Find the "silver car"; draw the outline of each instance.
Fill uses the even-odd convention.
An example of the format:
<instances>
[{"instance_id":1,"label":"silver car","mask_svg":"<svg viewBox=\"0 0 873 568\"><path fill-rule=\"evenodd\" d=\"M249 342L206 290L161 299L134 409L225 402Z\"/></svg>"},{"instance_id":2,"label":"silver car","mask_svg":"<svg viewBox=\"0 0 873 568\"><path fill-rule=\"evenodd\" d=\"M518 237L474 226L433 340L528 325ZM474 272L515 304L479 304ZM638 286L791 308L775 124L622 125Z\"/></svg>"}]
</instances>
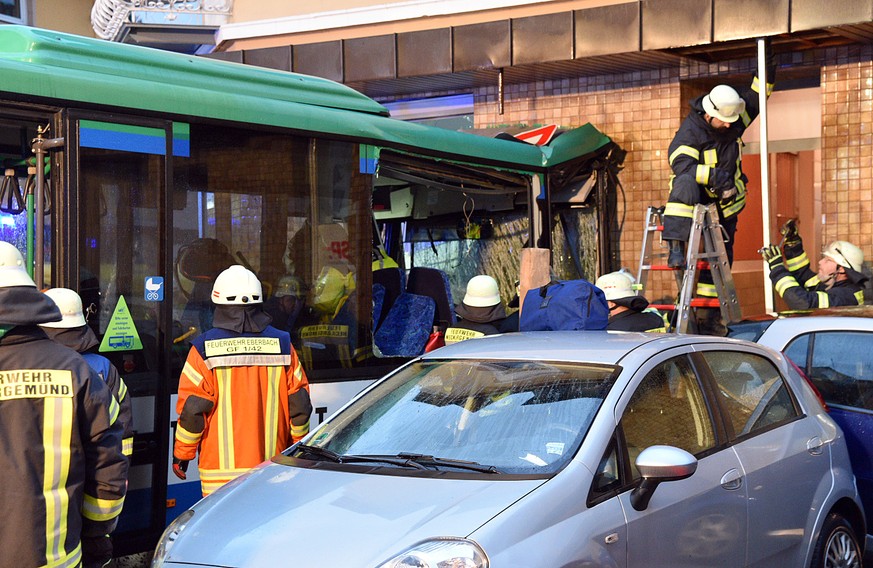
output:
<instances>
[{"instance_id":1,"label":"silver car","mask_svg":"<svg viewBox=\"0 0 873 568\"><path fill-rule=\"evenodd\" d=\"M383 568L492 568L743 566L860 567L863 551L864 517L841 430L826 413L810 387L779 352L745 341L703 336L598 332L544 332L502 335L464 341L420 357L373 385L296 445L204 499L169 526L157 549L153 567L270 567L280 565Z\"/></svg>"}]
</instances>

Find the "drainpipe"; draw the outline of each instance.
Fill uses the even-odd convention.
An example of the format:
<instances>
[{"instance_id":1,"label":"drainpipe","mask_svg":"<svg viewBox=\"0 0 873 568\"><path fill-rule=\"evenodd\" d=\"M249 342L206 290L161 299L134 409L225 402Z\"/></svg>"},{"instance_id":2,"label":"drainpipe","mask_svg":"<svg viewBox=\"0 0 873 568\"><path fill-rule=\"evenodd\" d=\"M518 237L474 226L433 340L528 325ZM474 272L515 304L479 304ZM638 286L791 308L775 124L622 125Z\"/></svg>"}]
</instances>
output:
<instances>
[{"instance_id":1,"label":"drainpipe","mask_svg":"<svg viewBox=\"0 0 873 568\"><path fill-rule=\"evenodd\" d=\"M769 166L767 100L767 88L768 80L766 68L767 55L766 50L766 42L765 38L758 38L757 43L757 75L759 79L759 100L761 183L763 243L769 243L771 239L771 227ZM769 267L766 261L762 261L764 266L764 287L765 309L767 313L774 313L774 302L773 287L769 278Z\"/></svg>"}]
</instances>

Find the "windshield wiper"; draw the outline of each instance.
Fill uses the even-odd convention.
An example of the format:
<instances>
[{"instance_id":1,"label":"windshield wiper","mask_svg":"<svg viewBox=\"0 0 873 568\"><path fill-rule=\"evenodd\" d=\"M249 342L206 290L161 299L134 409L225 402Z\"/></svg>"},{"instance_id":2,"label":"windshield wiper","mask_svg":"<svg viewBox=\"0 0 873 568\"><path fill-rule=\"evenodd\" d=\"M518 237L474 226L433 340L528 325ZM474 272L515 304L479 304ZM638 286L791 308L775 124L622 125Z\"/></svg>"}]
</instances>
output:
<instances>
[{"instance_id":1,"label":"windshield wiper","mask_svg":"<svg viewBox=\"0 0 873 568\"><path fill-rule=\"evenodd\" d=\"M494 465L484 465L474 461L461 460L448 458L444 458L427 455L411 453L398 453L397 458L406 459L423 465L442 466L455 468L485 473L497 474L501 473Z\"/></svg>"},{"instance_id":2,"label":"windshield wiper","mask_svg":"<svg viewBox=\"0 0 873 568\"><path fill-rule=\"evenodd\" d=\"M295 448L295 449L301 453L323 458L336 463L342 463L342 459L340 455L332 451L320 447L302 444L298 443Z\"/></svg>"},{"instance_id":3,"label":"windshield wiper","mask_svg":"<svg viewBox=\"0 0 873 568\"><path fill-rule=\"evenodd\" d=\"M426 470L427 468L413 460L400 456L376 455L361 455L345 454L340 457L340 463L364 463L373 462L386 463L397 466L405 467L409 467L422 470Z\"/></svg>"}]
</instances>

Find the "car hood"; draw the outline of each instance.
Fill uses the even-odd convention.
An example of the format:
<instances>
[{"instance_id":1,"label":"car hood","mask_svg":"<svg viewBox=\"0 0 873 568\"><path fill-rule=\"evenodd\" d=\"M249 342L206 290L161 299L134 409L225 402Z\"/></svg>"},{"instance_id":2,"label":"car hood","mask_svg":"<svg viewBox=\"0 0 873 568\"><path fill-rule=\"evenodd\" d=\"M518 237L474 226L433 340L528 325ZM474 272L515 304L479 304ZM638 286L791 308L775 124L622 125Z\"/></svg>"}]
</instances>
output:
<instances>
[{"instance_id":1,"label":"car hood","mask_svg":"<svg viewBox=\"0 0 873 568\"><path fill-rule=\"evenodd\" d=\"M240 483L232 483L233 491L220 490L194 507L196 513L168 555L172 561L200 565L230 567L271 567L285 563L323 568L353 566L376 566L416 542L433 537L447 536L464 537L542 483L542 479L511 480L426 478L333 471L271 464L254 471Z\"/></svg>"}]
</instances>

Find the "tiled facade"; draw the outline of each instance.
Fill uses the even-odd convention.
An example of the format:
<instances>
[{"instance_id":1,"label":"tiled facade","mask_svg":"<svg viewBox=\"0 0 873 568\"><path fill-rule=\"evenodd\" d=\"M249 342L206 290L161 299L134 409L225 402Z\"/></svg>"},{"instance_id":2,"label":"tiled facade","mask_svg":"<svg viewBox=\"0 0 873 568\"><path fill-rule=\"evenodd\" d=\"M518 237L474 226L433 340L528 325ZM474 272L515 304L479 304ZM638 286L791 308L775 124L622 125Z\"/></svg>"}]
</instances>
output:
<instances>
[{"instance_id":1,"label":"tiled facade","mask_svg":"<svg viewBox=\"0 0 873 568\"><path fill-rule=\"evenodd\" d=\"M502 115L498 113L497 87L482 88L476 93L475 118L477 128L555 123L570 128L590 122L629 152L619 177L625 194L618 199L618 222L624 221L620 232L614 231L613 238L619 240L620 257L612 264L636 271L641 253L641 240L646 207L665 204L669 175L666 150L688 107L686 102L698 92L685 86L717 77L750 77L754 72L754 59L727 64L709 65L690 63L679 68L606 76L577 78L510 86L505 89ZM873 47L866 46L782 56L783 67L820 66L822 99L821 176L814 199L822 201L822 220L815 220L823 244L838 239L851 240L863 249L868 259L873 257ZM762 268L752 261L736 264L734 274L745 314L763 312ZM653 274L646 295L652 299L674 295L676 289L672 279ZM813 264L817 258L817 251L809 251Z\"/></svg>"}]
</instances>

